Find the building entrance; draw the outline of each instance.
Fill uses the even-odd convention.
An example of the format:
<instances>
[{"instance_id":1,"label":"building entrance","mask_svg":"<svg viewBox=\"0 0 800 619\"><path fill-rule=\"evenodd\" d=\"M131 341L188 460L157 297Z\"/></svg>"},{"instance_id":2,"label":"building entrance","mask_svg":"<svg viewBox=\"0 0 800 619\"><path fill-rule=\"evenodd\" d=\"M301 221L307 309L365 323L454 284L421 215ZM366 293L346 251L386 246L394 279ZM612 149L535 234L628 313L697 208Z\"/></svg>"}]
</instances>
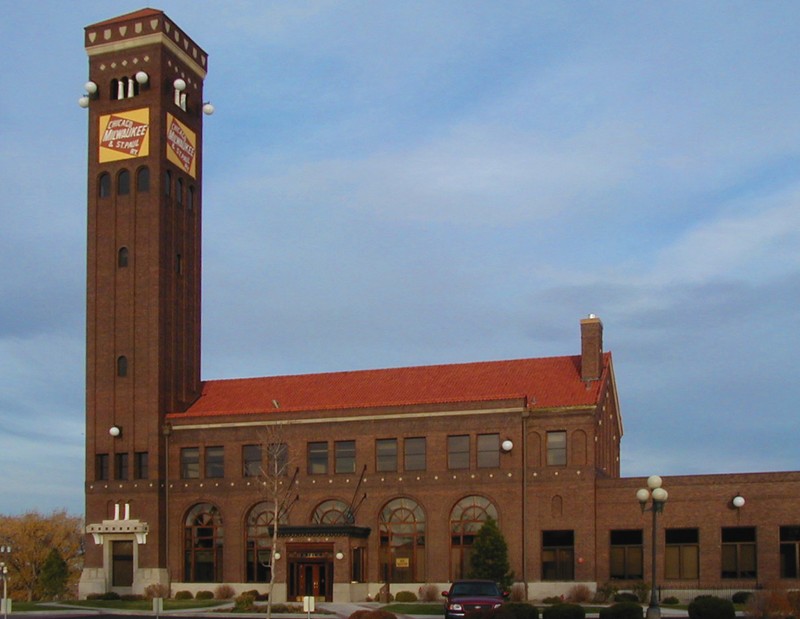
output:
<instances>
[{"instance_id":1,"label":"building entrance","mask_svg":"<svg viewBox=\"0 0 800 619\"><path fill-rule=\"evenodd\" d=\"M288 595L290 599L300 600L305 596L311 596L320 601L332 601L333 583L333 544L310 544L298 545L288 544L287 548L288 562Z\"/></svg>"}]
</instances>

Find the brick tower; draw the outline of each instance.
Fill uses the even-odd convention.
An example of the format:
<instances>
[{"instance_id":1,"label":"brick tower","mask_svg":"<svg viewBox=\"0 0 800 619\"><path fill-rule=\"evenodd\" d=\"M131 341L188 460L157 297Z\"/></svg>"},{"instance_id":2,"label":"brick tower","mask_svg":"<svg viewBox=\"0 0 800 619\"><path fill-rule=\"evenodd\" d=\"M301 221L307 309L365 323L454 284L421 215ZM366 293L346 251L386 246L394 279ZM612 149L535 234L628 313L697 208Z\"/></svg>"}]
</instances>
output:
<instances>
[{"instance_id":1,"label":"brick tower","mask_svg":"<svg viewBox=\"0 0 800 619\"><path fill-rule=\"evenodd\" d=\"M166 520L169 427L163 422L166 413L184 411L200 393L200 341L203 83L208 55L161 11L145 9L86 27L85 45L89 58L89 82L79 104L88 109L88 213L86 430L86 552L80 594L110 591L141 593L148 584L169 582L167 559L169 542Z\"/></svg>"}]
</instances>

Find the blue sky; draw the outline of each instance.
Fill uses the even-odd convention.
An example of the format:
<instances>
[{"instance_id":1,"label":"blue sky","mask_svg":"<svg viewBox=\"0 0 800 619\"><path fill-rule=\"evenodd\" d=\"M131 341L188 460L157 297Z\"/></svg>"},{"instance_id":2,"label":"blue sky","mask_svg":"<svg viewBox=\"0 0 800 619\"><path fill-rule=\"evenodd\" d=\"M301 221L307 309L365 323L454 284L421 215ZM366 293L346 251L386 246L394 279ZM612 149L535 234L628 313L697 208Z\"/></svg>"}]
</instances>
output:
<instances>
[{"instance_id":1,"label":"blue sky","mask_svg":"<svg viewBox=\"0 0 800 619\"><path fill-rule=\"evenodd\" d=\"M302 2L164 0L158 5L211 55L205 93L218 110L206 120L204 153L203 375L205 379L578 354L580 317L596 312L605 324L605 348L613 352L624 423L622 470L624 476L798 470L796 381L800 315L800 6L794 2ZM89 71L82 38L85 26L144 6L130 1L0 1L0 97L0 471L0 514L65 507L78 515L83 509L86 112L76 105Z\"/></svg>"}]
</instances>

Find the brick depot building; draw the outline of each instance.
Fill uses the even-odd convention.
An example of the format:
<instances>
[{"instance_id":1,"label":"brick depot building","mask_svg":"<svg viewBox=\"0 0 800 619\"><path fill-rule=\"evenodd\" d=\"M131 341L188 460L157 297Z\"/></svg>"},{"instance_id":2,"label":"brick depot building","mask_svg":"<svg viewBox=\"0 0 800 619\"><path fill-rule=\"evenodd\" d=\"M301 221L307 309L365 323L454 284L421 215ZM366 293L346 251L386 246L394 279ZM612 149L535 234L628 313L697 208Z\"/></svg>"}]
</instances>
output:
<instances>
[{"instance_id":1,"label":"brick depot building","mask_svg":"<svg viewBox=\"0 0 800 619\"><path fill-rule=\"evenodd\" d=\"M464 575L475 534L487 517L495 518L504 534L516 580L527 584L530 599L565 591L578 582L594 586L611 581L623 589L648 578L651 568L651 520L634 497L646 480L620 477L620 442L623 432L611 354L603 350L603 324L593 315L581 321L574 356L246 379L200 381L200 348L203 82L207 69L207 54L160 10L144 9L85 28L90 80L81 104L89 114L88 193L86 550L80 595L109 591L140 593L153 582L195 591L226 583L238 590L265 589L273 556L276 601L312 595L331 601L361 601L389 582L392 591L415 590L424 583L442 584ZM663 482L670 495L656 530L658 581L666 590L749 589L774 583L797 588L800 546L800 472L667 477Z\"/></svg>"}]
</instances>

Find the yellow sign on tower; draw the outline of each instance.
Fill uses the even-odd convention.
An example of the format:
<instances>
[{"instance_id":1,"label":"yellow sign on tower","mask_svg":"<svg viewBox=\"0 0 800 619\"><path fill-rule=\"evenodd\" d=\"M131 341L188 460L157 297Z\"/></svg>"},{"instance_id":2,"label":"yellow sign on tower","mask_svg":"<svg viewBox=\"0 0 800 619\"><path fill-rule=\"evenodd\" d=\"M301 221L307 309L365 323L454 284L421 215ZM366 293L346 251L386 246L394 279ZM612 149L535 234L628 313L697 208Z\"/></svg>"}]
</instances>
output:
<instances>
[{"instance_id":1,"label":"yellow sign on tower","mask_svg":"<svg viewBox=\"0 0 800 619\"><path fill-rule=\"evenodd\" d=\"M99 163L105 163L120 160L149 156L149 108L140 109L99 116Z\"/></svg>"},{"instance_id":2,"label":"yellow sign on tower","mask_svg":"<svg viewBox=\"0 0 800 619\"><path fill-rule=\"evenodd\" d=\"M166 126L167 136L167 148L166 155L168 160L182 169L194 178L196 178L196 159L197 145L196 134L172 115L168 113Z\"/></svg>"}]
</instances>

